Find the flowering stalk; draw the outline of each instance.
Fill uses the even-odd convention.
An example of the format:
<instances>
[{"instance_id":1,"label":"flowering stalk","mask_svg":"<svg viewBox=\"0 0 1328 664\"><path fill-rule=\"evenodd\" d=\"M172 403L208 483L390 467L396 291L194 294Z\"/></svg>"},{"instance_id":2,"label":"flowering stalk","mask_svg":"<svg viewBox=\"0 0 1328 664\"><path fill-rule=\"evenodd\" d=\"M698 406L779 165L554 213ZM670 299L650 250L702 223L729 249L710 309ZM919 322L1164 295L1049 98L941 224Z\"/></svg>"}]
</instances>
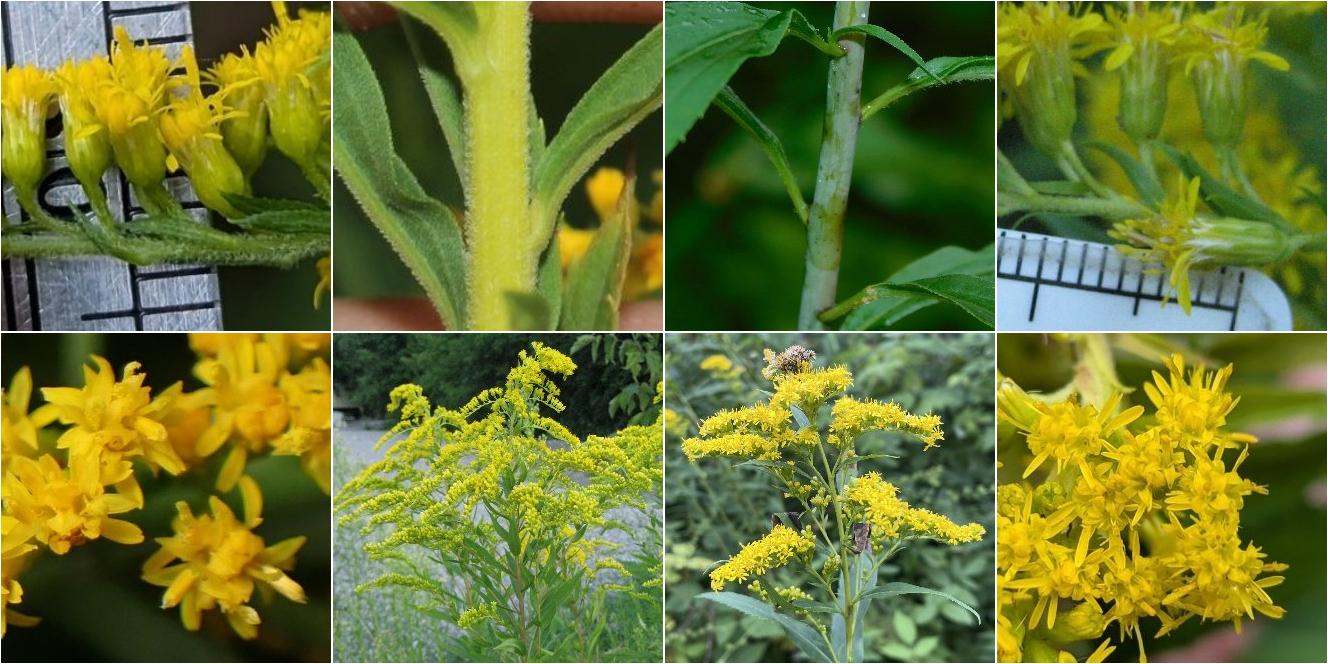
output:
<instances>
[{"instance_id":1,"label":"flowering stalk","mask_svg":"<svg viewBox=\"0 0 1328 664\"><path fill-rule=\"evenodd\" d=\"M826 118L817 173L817 185L809 212L807 233L808 243L805 258L805 275L799 314L799 328L805 330L825 329L817 314L835 304L843 239L843 219L847 204L860 119L861 78L865 54L862 35L846 34L838 41L845 54L830 61L827 88ZM868 23L869 0L842 0L837 2L833 30Z\"/></svg>"}]
</instances>

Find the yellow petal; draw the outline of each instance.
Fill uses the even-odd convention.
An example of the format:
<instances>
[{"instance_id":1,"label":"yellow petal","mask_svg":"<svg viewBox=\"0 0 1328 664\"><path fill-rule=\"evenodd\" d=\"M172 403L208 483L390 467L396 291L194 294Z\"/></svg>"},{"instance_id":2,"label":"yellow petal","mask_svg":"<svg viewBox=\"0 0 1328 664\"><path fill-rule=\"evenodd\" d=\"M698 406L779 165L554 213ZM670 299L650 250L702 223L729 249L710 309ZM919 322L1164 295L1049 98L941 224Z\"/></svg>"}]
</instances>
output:
<instances>
[{"instance_id":1,"label":"yellow petal","mask_svg":"<svg viewBox=\"0 0 1328 664\"><path fill-rule=\"evenodd\" d=\"M109 540L123 544L137 544L144 541L144 534L138 526L130 522L118 519L104 519L101 525L101 534Z\"/></svg>"},{"instance_id":2,"label":"yellow petal","mask_svg":"<svg viewBox=\"0 0 1328 664\"><path fill-rule=\"evenodd\" d=\"M236 484L243 473L247 462L247 451L242 447L237 445L232 447L230 452L218 476L216 483L216 489L221 492L229 492Z\"/></svg>"},{"instance_id":3,"label":"yellow petal","mask_svg":"<svg viewBox=\"0 0 1328 664\"><path fill-rule=\"evenodd\" d=\"M1123 65L1133 52L1134 48L1129 42L1121 42L1109 55L1104 63L1104 70L1109 71L1113 71Z\"/></svg>"},{"instance_id":4,"label":"yellow petal","mask_svg":"<svg viewBox=\"0 0 1328 664\"><path fill-rule=\"evenodd\" d=\"M250 476L245 475L239 478L239 484L243 505L246 527L253 528L262 522L261 516L263 504L263 499L261 491L258 485Z\"/></svg>"},{"instance_id":5,"label":"yellow petal","mask_svg":"<svg viewBox=\"0 0 1328 664\"><path fill-rule=\"evenodd\" d=\"M179 604L187 592L189 592L193 585L198 579L197 573L190 569L185 568L178 574L164 593L162 603L162 608L165 609L171 608Z\"/></svg>"}]
</instances>

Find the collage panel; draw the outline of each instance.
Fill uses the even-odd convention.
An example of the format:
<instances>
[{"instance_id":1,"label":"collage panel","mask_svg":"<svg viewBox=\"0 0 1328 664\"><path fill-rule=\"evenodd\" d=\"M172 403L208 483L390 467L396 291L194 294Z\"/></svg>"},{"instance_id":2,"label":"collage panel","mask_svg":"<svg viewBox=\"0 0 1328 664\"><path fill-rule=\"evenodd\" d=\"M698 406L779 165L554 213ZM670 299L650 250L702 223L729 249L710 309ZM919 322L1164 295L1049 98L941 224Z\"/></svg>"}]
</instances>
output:
<instances>
[{"instance_id":1,"label":"collage panel","mask_svg":"<svg viewBox=\"0 0 1328 664\"><path fill-rule=\"evenodd\" d=\"M666 662L913 661L993 661L994 490L993 337L988 334L669 334L666 395Z\"/></svg>"},{"instance_id":2,"label":"collage panel","mask_svg":"<svg viewBox=\"0 0 1328 664\"><path fill-rule=\"evenodd\" d=\"M337 102L334 114L337 141L335 227L339 268L333 286L338 330L662 330L663 247L661 126L663 9L659 2L488 2L382 3L338 3L343 22L336 29Z\"/></svg>"},{"instance_id":3,"label":"collage panel","mask_svg":"<svg viewBox=\"0 0 1328 664\"><path fill-rule=\"evenodd\" d=\"M999 661L1324 661L1328 636L1325 632L1325 338L1321 334L1067 335L1000 334L998 348L999 389L997 539L998 601L997 644Z\"/></svg>"},{"instance_id":4,"label":"collage panel","mask_svg":"<svg viewBox=\"0 0 1328 664\"><path fill-rule=\"evenodd\" d=\"M330 275L331 2L11 2L3 2L3 190L3 331L102 331L329 330L330 317L324 296Z\"/></svg>"},{"instance_id":5,"label":"collage panel","mask_svg":"<svg viewBox=\"0 0 1328 664\"><path fill-rule=\"evenodd\" d=\"M1325 2L1273 3L1001 2L997 20L998 76L1002 123L998 134L997 329L1004 331L1325 331L1325 128L1328 124L1325 90Z\"/></svg>"},{"instance_id":6,"label":"collage panel","mask_svg":"<svg viewBox=\"0 0 1328 664\"><path fill-rule=\"evenodd\" d=\"M669 330L908 330L991 329L993 322L992 232L994 171L994 5L990 2L666 2L666 123L669 236L667 271L674 296L668 311Z\"/></svg>"},{"instance_id":7,"label":"collage panel","mask_svg":"<svg viewBox=\"0 0 1328 664\"><path fill-rule=\"evenodd\" d=\"M337 418L335 441L335 651L338 662L658 661L662 636L662 340L659 334L338 334L335 343Z\"/></svg>"},{"instance_id":8,"label":"collage panel","mask_svg":"<svg viewBox=\"0 0 1328 664\"><path fill-rule=\"evenodd\" d=\"M3 502L3 632L5 661L329 661L331 655L330 400L329 334L49 334L3 335Z\"/></svg>"}]
</instances>

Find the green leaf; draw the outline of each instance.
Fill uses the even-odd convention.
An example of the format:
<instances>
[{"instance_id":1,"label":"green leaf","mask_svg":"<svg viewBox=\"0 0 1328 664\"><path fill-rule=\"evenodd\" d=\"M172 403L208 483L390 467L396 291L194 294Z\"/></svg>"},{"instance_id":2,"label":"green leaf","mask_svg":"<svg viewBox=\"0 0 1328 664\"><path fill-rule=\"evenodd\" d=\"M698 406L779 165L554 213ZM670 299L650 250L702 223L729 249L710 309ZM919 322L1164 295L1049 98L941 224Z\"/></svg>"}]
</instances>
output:
<instances>
[{"instance_id":1,"label":"green leaf","mask_svg":"<svg viewBox=\"0 0 1328 664\"><path fill-rule=\"evenodd\" d=\"M425 290L446 325L454 330L467 326L466 303L466 262L464 245L459 227L447 207L426 194L411 171L396 153L382 92L372 68L356 40L349 34L338 31L333 36L334 56L337 60L337 74L334 78L334 93L341 102L334 107L333 133L334 165L349 190Z\"/></svg>"},{"instance_id":2,"label":"green leaf","mask_svg":"<svg viewBox=\"0 0 1328 664\"><path fill-rule=\"evenodd\" d=\"M543 153L534 171L533 206L535 210L538 236L551 236L563 201L574 186L608 148L660 106L663 86L661 64L662 26L656 26L604 72L575 105Z\"/></svg>"},{"instance_id":3,"label":"green leaf","mask_svg":"<svg viewBox=\"0 0 1328 664\"><path fill-rule=\"evenodd\" d=\"M328 234L330 227L330 212L322 207L312 209L278 209L251 214L230 220L230 222L248 231L259 233L284 234Z\"/></svg>"},{"instance_id":4,"label":"green leaf","mask_svg":"<svg viewBox=\"0 0 1328 664\"><path fill-rule=\"evenodd\" d=\"M637 224L637 207L634 197L635 177L628 177L614 213L601 224L584 255L570 266L563 296L560 330L609 330L617 328L621 291L629 261L632 233Z\"/></svg>"},{"instance_id":5,"label":"green leaf","mask_svg":"<svg viewBox=\"0 0 1328 664\"><path fill-rule=\"evenodd\" d=\"M708 592L697 595L696 599L711 601L740 611L748 615L764 618L778 622L785 630L788 635L809 659L821 662L833 661L822 646L820 634L806 624L789 616L777 612L771 605L747 596L732 592Z\"/></svg>"},{"instance_id":6,"label":"green leaf","mask_svg":"<svg viewBox=\"0 0 1328 664\"><path fill-rule=\"evenodd\" d=\"M800 429L810 426L810 421L806 413L797 405L790 405L792 416Z\"/></svg>"},{"instance_id":7,"label":"green leaf","mask_svg":"<svg viewBox=\"0 0 1328 664\"><path fill-rule=\"evenodd\" d=\"M922 70L923 74L932 79L935 84L940 85L945 83L919 54L898 36L879 26L865 23L845 26L831 33L831 40L839 40L843 35L857 33L873 37L884 42L899 51L911 60Z\"/></svg>"},{"instance_id":8,"label":"green leaf","mask_svg":"<svg viewBox=\"0 0 1328 664\"><path fill-rule=\"evenodd\" d=\"M898 282L907 282L950 274L965 274L983 276L990 281L994 262L994 244L978 250L971 250L951 246L943 247L910 263L893 274L884 282L869 286L844 302L839 304L822 314L821 318L825 323L844 317L840 330L860 330L892 325L910 314L941 302L937 298L919 294L915 291L894 289L889 285Z\"/></svg>"},{"instance_id":9,"label":"green leaf","mask_svg":"<svg viewBox=\"0 0 1328 664\"><path fill-rule=\"evenodd\" d=\"M807 205L789 164L783 145L779 139L736 94L730 87L725 86L715 99L715 105L727 114L741 127L749 132L757 141L761 148L778 172L799 218L805 223L807 219Z\"/></svg>"},{"instance_id":10,"label":"green leaf","mask_svg":"<svg viewBox=\"0 0 1328 664\"><path fill-rule=\"evenodd\" d=\"M416 32L409 21L402 20L402 25L425 90L430 100L437 122L447 144L450 157L461 183L467 183L466 150L464 127L464 112L460 94L456 85L448 75L439 71L429 63L416 36Z\"/></svg>"},{"instance_id":11,"label":"green leaf","mask_svg":"<svg viewBox=\"0 0 1328 664\"><path fill-rule=\"evenodd\" d=\"M549 319L542 325L531 329L544 329L553 330L557 329L561 317L563 278L560 249L556 236L549 242L549 247L545 250L537 277L537 293L544 301L550 313Z\"/></svg>"},{"instance_id":12,"label":"green leaf","mask_svg":"<svg viewBox=\"0 0 1328 664\"><path fill-rule=\"evenodd\" d=\"M938 590L901 582L893 582L876 587L862 596L861 600L886 598L909 594L926 594L939 596L970 612L981 624L981 617L975 609L951 595Z\"/></svg>"},{"instance_id":13,"label":"green leaf","mask_svg":"<svg viewBox=\"0 0 1328 664\"><path fill-rule=\"evenodd\" d=\"M994 321L994 280L989 276L982 277L966 274L951 274L899 283L890 283L885 286L893 290L928 294L944 301L960 307L984 325L991 327Z\"/></svg>"},{"instance_id":14,"label":"green leaf","mask_svg":"<svg viewBox=\"0 0 1328 664\"><path fill-rule=\"evenodd\" d=\"M468 50L471 40L477 32L478 22L474 3L437 1L411 1L407 2L389 2L397 11L414 17L432 29L447 42L449 49L454 51Z\"/></svg>"},{"instance_id":15,"label":"green leaf","mask_svg":"<svg viewBox=\"0 0 1328 664\"><path fill-rule=\"evenodd\" d=\"M970 56L964 57L942 56L928 61L925 67L918 67L910 73L904 82L889 89L863 106L861 114L863 120L891 105L897 100L915 92L942 85L963 82L995 80L995 64L993 56Z\"/></svg>"},{"instance_id":16,"label":"green leaf","mask_svg":"<svg viewBox=\"0 0 1328 664\"><path fill-rule=\"evenodd\" d=\"M322 211L326 213L328 209L325 204L293 199L284 199L246 196L241 194L226 194L225 197L228 203L239 213L244 216L273 211Z\"/></svg>"},{"instance_id":17,"label":"green leaf","mask_svg":"<svg viewBox=\"0 0 1328 664\"><path fill-rule=\"evenodd\" d=\"M1147 205L1155 209L1160 207L1165 198L1164 190L1153 172L1144 164L1122 149L1110 144L1098 141L1090 141L1086 146L1100 151L1112 158L1126 174L1135 190Z\"/></svg>"},{"instance_id":18,"label":"green leaf","mask_svg":"<svg viewBox=\"0 0 1328 664\"><path fill-rule=\"evenodd\" d=\"M897 609L893 614L892 619L892 625L896 636L905 643L911 645L915 643L917 639L917 628L916 624L906 612Z\"/></svg>"},{"instance_id":19,"label":"green leaf","mask_svg":"<svg viewBox=\"0 0 1328 664\"><path fill-rule=\"evenodd\" d=\"M749 58L767 56L774 52L785 36L791 32L804 40L824 42L801 14L795 10L778 11L757 8L740 2L665 2L665 20L669 28L669 37L665 43L665 75L667 79L665 129L665 153L670 152L684 137L740 66ZM837 55L843 51L832 44L826 44Z\"/></svg>"}]
</instances>

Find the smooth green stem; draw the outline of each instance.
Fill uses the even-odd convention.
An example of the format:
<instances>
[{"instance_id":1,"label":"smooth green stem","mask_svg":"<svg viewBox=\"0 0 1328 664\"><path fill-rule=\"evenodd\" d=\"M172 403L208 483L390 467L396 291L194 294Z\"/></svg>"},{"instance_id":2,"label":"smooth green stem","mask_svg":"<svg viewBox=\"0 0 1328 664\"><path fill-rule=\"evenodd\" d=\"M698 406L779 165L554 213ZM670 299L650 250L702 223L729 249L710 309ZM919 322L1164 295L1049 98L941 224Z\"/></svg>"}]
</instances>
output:
<instances>
[{"instance_id":1,"label":"smooth green stem","mask_svg":"<svg viewBox=\"0 0 1328 664\"><path fill-rule=\"evenodd\" d=\"M808 243L805 259L805 273L798 323L801 330L820 330L825 328L817 316L823 310L835 305L843 239L842 225L850 187L860 116L860 90L864 57L863 36L850 34L842 36L838 43L846 55L830 62L827 83L826 112L817 175L817 184L808 218ZM868 23L868 0L840 0L836 5L833 29Z\"/></svg>"},{"instance_id":2,"label":"smooth green stem","mask_svg":"<svg viewBox=\"0 0 1328 664\"><path fill-rule=\"evenodd\" d=\"M477 3L480 47L472 57L460 57L456 64L465 89L468 168L466 229L469 265L468 275L470 328L480 330L508 330L516 326L511 295L535 292L538 254L545 243L534 241L529 213L529 9L525 2Z\"/></svg>"},{"instance_id":3,"label":"smooth green stem","mask_svg":"<svg viewBox=\"0 0 1328 664\"><path fill-rule=\"evenodd\" d=\"M1057 162L1064 174L1072 180L1081 182L1095 194L1104 199L1123 199L1119 194L1096 179L1080 158L1072 142L1067 141L1062 144L1062 153Z\"/></svg>"}]
</instances>

